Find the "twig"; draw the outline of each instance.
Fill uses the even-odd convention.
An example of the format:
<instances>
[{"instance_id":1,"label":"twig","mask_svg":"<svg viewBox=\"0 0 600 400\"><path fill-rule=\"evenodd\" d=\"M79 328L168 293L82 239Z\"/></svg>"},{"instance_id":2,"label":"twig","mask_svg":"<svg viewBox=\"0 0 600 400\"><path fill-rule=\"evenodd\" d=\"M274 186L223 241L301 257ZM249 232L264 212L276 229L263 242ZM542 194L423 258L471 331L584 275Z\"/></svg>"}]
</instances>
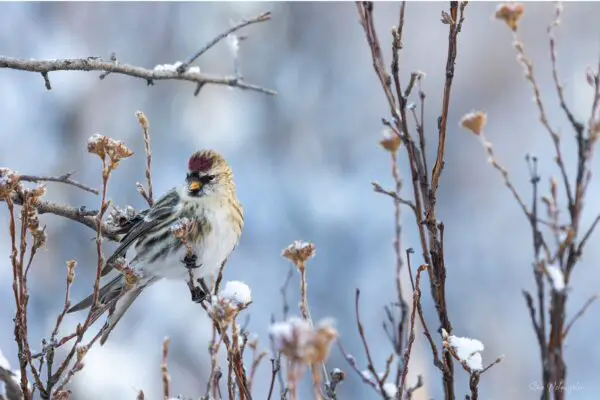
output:
<instances>
[{"instance_id":1,"label":"twig","mask_svg":"<svg viewBox=\"0 0 600 400\"><path fill-rule=\"evenodd\" d=\"M270 359L272 368L271 378L267 400L271 400L275 384L276 377L280 369L280 364L279 360L272 358Z\"/></svg>"},{"instance_id":2,"label":"twig","mask_svg":"<svg viewBox=\"0 0 600 400\"><path fill-rule=\"evenodd\" d=\"M127 64L107 61L94 57L71 59L43 60L30 60L10 57L0 56L0 68L5 68L24 71L46 73L56 71L101 71L130 76L146 80L148 82L153 82L157 80L176 80L193 82L197 84L210 84L223 85L262 93L272 95L277 95L275 91L256 85L240 81L236 76L218 76L189 71L182 73L177 72L174 68L170 70L148 69Z\"/></svg>"},{"instance_id":3,"label":"twig","mask_svg":"<svg viewBox=\"0 0 600 400\"><path fill-rule=\"evenodd\" d=\"M397 193L393 191L385 189L377 182L371 182L373 189L375 192L384 194L391 197L392 198L398 203L403 204L409 207L412 211L416 213L417 212L414 203L409 200L404 199L400 197L399 193Z\"/></svg>"},{"instance_id":4,"label":"twig","mask_svg":"<svg viewBox=\"0 0 600 400\"><path fill-rule=\"evenodd\" d=\"M402 364L403 367L399 387L399 393L401 397L404 391L411 353L415 338L415 317L418 303L420 303L421 298L420 281L422 272L429 267L426 265L422 265L417 269L416 278L415 289L413 293L413 306L410 318L410 326L407 344L407 348L405 351Z\"/></svg>"},{"instance_id":5,"label":"twig","mask_svg":"<svg viewBox=\"0 0 600 400\"><path fill-rule=\"evenodd\" d=\"M384 388L384 383L382 379L380 379L374 365L370 350L366 337L363 325L361 321L359 308L360 296L360 290L356 288L355 301L355 310L356 322L361 340L363 347L367 360L367 368L374 378L378 386L377 388L381 394L387 400L389 399Z\"/></svg>"},{"instance_id":6,"label":"twig","mask_svg":"<svg viewBox=\"0 0 600 400\"><path fill-rule=\"evenodd\" d=\"M464 12L467 2L461 2L460 7L460 17L458 14L458 1L452 1L450 7L450 16L455 23L450 24L449 31L447 61L445 71L446 76L443 95L441 115L439 121L439 131L437 157L432 171L431 186L432 196L436 195L443 166L443 159L445 147L446 133L449 108L451 91L453 81L455 64L457 53L457 38L458 34L461 30L464 17Z\"/></svg>"},{"instance_id":7,"label":"twig","mask_svg":"<svg viewBox=\"0 0 600 400\"><path fill-rule=\"evenodd\" d=\"M225 38L229 35L249 25L256 23L268 21L271 17L271 12L269 11L261 14L255 17L242 21L226 31L220 34L214 38L193 55L189 58L177 68L177 73L181 74L185 73L191 64L203 54L219 42Z\"/></svg>"},{"instance_id":8,"label":"twig","mask_svg":"<svg viewBox=\"0 0 600 400\"><path fill-rule=\"evenodd\" d=\"M168 372L167 361L168 354L169 348L169 344L170 342L167 336L163 341L162 346L162 358L161 369L162 385L163 399L168 400L170 397L169 393L170 393L169 387L170 383L170 377Z\"/></svg>"},{"instance_id":9,"label":"twig","mask_svg":"<svg viewBox=\"0 0 600 400\"><path fill-rule=\"evenodd\" d=\"M93 216L97 214L97 210L88 210L83 207L78 208L59 204L48 201L40 200L31 205L37 209L39 214L43 214L48 213L63 217L80 223L92 229L96 230L96 222ZM119 235L114 232L103 224L102 225L102 234L108 239L115 241L119 241ZM12 201L18 205L23 205L23 195L16 192L12 196Z\"/></svg>"},{"instance_id":10,"label":"twig","mask_svg":"<svg viewBox=\"0 0 600 400\"><path fill-rule=\"evenodd\" d=\"M74 180L70 178L75 172L70 172L68 173L57 177L49 176L21 175L19 176L20 181L24 181L37 183L43 181L64 183L70 185L77 187L85 191L98 195L99 191L97 189L89 187Z\"/></svg>"},{"instance_id":11,"label":"twig","mask_svg":"<svg viewBox=\"0 0 600 400\"><path fill-rule=\"evenodd\" d=\"M145 170L148 189L147 193L142 186L140 192L147 202L150 207L154 205L152 184L151 173L151 152L150 143L149 124L148 120L143 112L137 110L136 116L141 127L143 131L144 142L145 146L146 160L146 168Z\"/></svg>"},{"instance_id":12,"label":"twig","mask_svg":"<svg viewBox=\"0 0 600 400\"><path fill-rule=\"evenodd\" d=\"M597 215L592 224L588 230L587 230L582 239L577 249L578 256L582 254L583 248L591 236L596 226L600 220L600 215Z\"/></svg>"},{"instance_id":13,"label":"twig","mask_svg":"<svg viewBox=\"0 0 600 400\"><path fill-rule=\"evenodd\" d=\"M556 41L554 33L554 28L560 24L560 19L562 12L562 5L558 1L555 10L555 20L548 26L547 31L549 38L552 71L553 79L558 97L559 97L560 105L574 129L578 134L582 133L584 128L583 124L577 121L566 103L564 96L563 89L558 76L556 50Z\"/></svg>"},{"instance_id":14,"label":"twig","mask_svg":"<svg viewBox=\"0 0 600 400\"><path fill-rule=\"evenodd\" d=\"M563 338L566 338L567 335L574 324L578 319L582 317L587 310L594 302L600 298L600 294L595 294L588 299L567 325L565 329L563 334Z\"/></svg>"}]
</instances>

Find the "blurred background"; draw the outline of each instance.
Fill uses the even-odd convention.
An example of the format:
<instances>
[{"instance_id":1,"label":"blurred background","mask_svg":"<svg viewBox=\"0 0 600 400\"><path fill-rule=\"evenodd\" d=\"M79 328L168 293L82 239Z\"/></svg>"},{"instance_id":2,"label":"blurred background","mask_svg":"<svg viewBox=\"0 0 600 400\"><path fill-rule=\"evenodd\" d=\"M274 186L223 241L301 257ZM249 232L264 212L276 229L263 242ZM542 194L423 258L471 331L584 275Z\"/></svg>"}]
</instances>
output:
<instances>
[{"instance_id":1,"label":"blurred background","mask_svg":"<svg viewBox=\"0 0 600 400\"><path fill-rule=\"evenodd\" d=\"M148 88L143 80L113 74L101 81L98 73L58 72L49 74L54 89L47 91L39 74L0 69L0 164L26 174L58 175L77 170L75 178L91 186L100 187L100 162L86 151L87 138L97 132L126 142L138 155L123 162L111 181L109 196L115 204L145 207L134 182L145 182L143 138L134 111L144 110L151 123L155 195L183 182L187 156L198 148L215 148L231 163L246 220L241 243L228 264L225 278L245 281L254 291L248 329L261 337L260 347L268 349L268 329L272 313L281 318L280 288L291 266L279 254L296 238L316 243L317 255L308 266L309 298L314 320L334 316L344 345L366 369L353 312L355 287L362 289L362 312L377 369L382 369L392 349L382 329L383 306L394 301L393 203L388 197L372 192L371 180L392 188L388 155L380 147L381 117L389 117L354 3L4 3L0 8L0 55L40 59L117 55L120 62L146 67L183 60L233 23L271 9L273 19L241 31L250 37L240 45L240 68L246 80L278 91L276 97L219 86L207 86L194 98L194 84L163 80ZM484 365L505 353L506 359L482 377L481 399L519 399L540 398L534 384L540 381L539 351L521 291L533 288L531 234L526 220L475 138L457 126L461 115L476 108L488 112L487 136L525 199L531 196L524 154L538 154L544 191L550 176L557 176L549 137L539 124L531 93L516 59L511 34L503 23L493 19L495 3L470 3L459 43L450 115L445 166L438 201L439 217L446 225L447 297L455 335L478 338L485 344ZM203 311L190 301L185 283L164 281L148 290L134 305L104 347L93 347L72 384L75 399L133 399L142 388L150 399L160 398L160 346L165 335L171 338L170 368L173 393L197 398L204 393L209 369L207 346L211 330ZM73 299L79 299L91 290L95 260L94 232L84 226L47 214L41 218L48 227L48 248L36 261L30 279L30 340L35 350L50 331L62 304L66 259L79 261ZM426 127L429 143L434 144L445 71L448 27L440 23L440 13L448 3L408 3L400 67L405 81L413 70L425 71ZM588 122L592 91L585 79L585 66L598 62L600 3L567 3L558 33L559 71L575 116ZM551 122L565 137L564 157L572 172L576 161L571 129L561 111L552 85L546 29L554 14L553 3L527 4L521 27L526 50L533 60ZM599 309L593 307L571 332L566 343L567 382L575 387L568 398L597 399L600 392ZM18 365L12 327L14 312L8 239L5 230L0 237L0 347L13 366ZM572 277L568 311L571 316L600 286L598 238L596 234ZM409 385L422 373L426 386L416 393L418 399L442 397L441 378L419 333L411 362ZM348 379L337 389L341 399L376 399L334 347L328 365L346 370ZM204 72L226 75L233 74L232 54L225 40L196 62ZM47 199L78 206L97 207L99 198L69 186L49 183ZM387 64L390 60L390 28L397 23L398 3L377 3L375 14ZM403 210L403 248L418 247L413 216ZM255 386L256 399L266 398L271 372L268 358L259 371ZM599 186L591 185L583 225L588 227L598 211ZM427 284L422 301L432 331L438 328ZM456 387L459 398L468 390L468 374L456 367ZM293 315L298 295L298 277L294 274L288 295ZM71 332L84 314L73 314L63 324L63 333ZM405 155L401 153L402 176L408 177ZM0 213L0 225L6 227L8 219L4 208ZM436 148L429 146L430 166ZM308 386L300 398L311 398Z\"/></svg>"}]
</instances>

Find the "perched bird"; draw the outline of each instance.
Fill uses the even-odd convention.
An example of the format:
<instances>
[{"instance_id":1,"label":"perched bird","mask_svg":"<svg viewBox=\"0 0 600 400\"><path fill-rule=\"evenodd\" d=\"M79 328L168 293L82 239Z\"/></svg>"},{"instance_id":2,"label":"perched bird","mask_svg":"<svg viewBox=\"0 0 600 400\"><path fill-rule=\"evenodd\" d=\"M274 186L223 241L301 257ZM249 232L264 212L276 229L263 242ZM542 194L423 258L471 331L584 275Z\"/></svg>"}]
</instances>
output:
<instances>
[{"instance_id":1,"label":"perched bird","mask_svg":"<svg viewBox=\"0 0 600 400\"><path fill-rule=\"evenodd\" d=\"M141 213L129 223L117 249L107 261L102 271L102 277L111 272L132 245L135 255L128 263L128 270L134 272L135 279L121 272L100 289L98 297L98 308L92 320L96 320L108 308L109 314L99 343L104 344L112 330L127 310L144 289L162 278L189 280L188 247L193 251L195 261L194 274L197 279L209 277L220 268L237 245L243 226L243 209L237 198L231 169L222 156L211 150L203 150L195 153L189 158L185 185L171 189L149 209ZM187 236L187 244L174 234L174 226L183 218L194 222ZM67 310L73 312L90 307L93 302L93 294Z\"/></svg>"}]
</instances>

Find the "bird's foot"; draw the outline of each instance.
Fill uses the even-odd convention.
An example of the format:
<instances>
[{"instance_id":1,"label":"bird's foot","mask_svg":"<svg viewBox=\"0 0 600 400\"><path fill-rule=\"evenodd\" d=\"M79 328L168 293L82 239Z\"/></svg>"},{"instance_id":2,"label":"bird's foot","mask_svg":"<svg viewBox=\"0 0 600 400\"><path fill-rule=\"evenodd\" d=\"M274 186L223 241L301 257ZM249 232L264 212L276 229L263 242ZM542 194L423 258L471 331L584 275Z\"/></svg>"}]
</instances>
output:
<instances>
[{"instance_id":1,"label":"bird's foot","mask_svg":"<svg viewBox=\"0 0 600 400\"><path fill-rule=\"evenodd\" d=\"M199 286L195 286L190 282L188 282L188 286L190 290L192 301L196 303L202 303L209 296L210 290L207 285L204 279L201 278L197 279Z\"/></svg>"},{"instance_id":2,"label":"bird's foot","mask_svg":"<svg viewBox=\"0 0 600 400\"><path fill-rule=\"evenodd\" d=\"M196 269L200 267L202 266L200 265L196 265L197 260L197 256L196 255L192 253L188 253L184 258L182 261L186 268L191 269Z\"/></svg>"},{"instance_id":3,"label":"bird's foot","mask_svg":"<svg viewBox=\"0 0 600 400\"><path fill-rule=\"evenodd\" d=\"M191 297L192 301L196 303L200 303L206 299L207 295L207 294L201 287L197 286L193 287L190 287Z\"/></svg>"}]
</instances>

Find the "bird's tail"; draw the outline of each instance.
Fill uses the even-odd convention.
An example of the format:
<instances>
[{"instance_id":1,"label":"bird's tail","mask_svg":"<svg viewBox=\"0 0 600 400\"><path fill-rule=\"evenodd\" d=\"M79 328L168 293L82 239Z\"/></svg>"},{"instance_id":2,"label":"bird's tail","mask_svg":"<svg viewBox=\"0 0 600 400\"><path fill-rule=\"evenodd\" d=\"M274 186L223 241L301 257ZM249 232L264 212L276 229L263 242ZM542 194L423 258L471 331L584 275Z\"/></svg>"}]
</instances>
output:
<instances>
[{"instance_id":1,"label":"bird's tail","mask_svg":"<svg viewBox=\"0 0 600 400\"><path fill-rule=\"evenodd\" d=\"M146 282L142 282L132 287L127 283L124 275L120 274L100 288L98 296L98 306L92 315L91 322L95 322L104 312L109 311L108 319L102 329L102 335L100 339L100 344L103 345L106 341L110 333L126 311L146 287L155 282L157 278L152 278ZM93 294L71 307L67 312L69 313L82 310L91 306L93 301Z\"/></svg>"}]
</instances>

